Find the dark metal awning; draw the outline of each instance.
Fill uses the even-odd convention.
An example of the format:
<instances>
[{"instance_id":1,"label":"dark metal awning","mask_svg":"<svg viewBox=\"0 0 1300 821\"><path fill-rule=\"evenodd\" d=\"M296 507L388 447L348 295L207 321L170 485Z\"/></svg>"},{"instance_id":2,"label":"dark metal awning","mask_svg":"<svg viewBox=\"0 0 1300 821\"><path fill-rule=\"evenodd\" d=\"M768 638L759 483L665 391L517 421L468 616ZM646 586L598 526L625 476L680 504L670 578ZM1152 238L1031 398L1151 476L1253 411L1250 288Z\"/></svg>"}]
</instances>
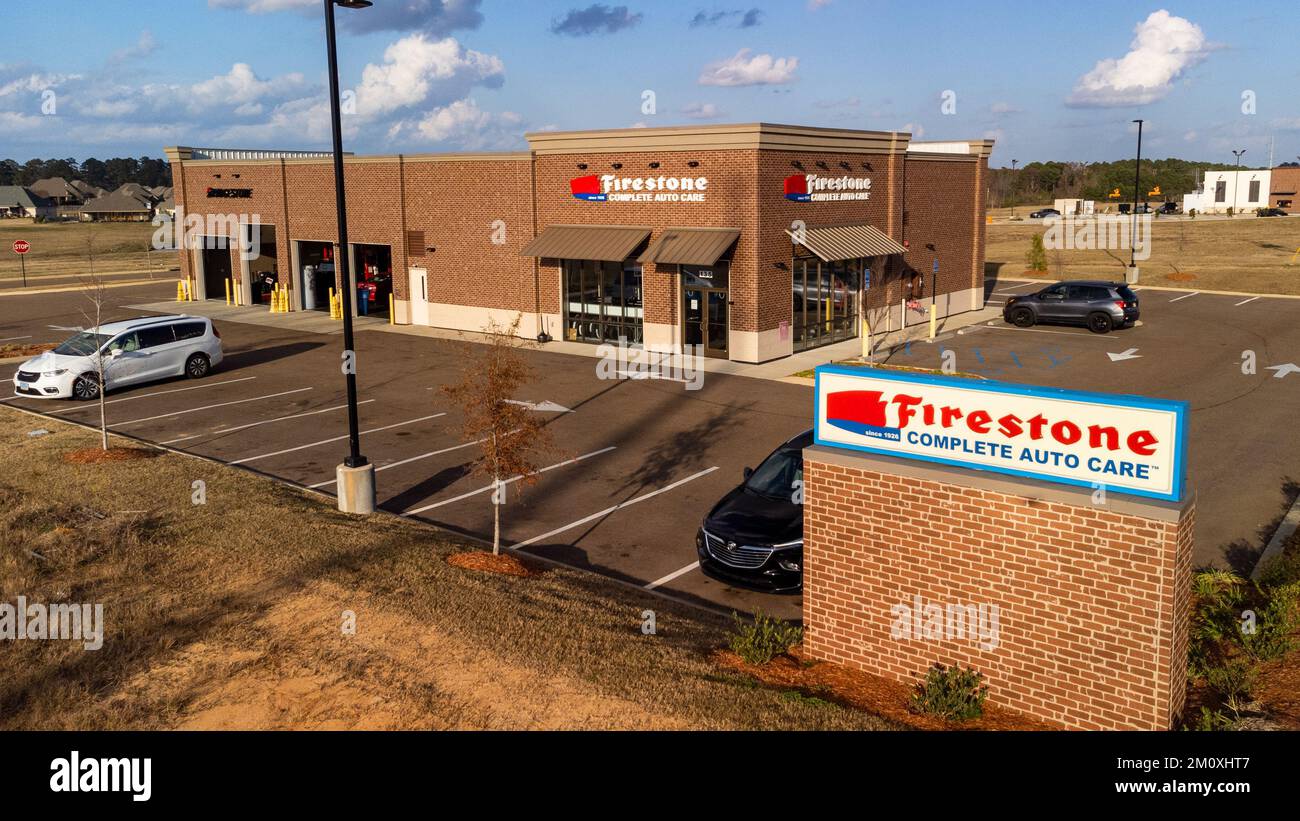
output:
<instances>
[{"instance_id":1,"label":"dark metal awning","mask_svg":"<svg viewBox=\"0 0 1300 821\"><path fill-rule=\"evenodd\" d=\"M650 262L661 264L681 264L707 266L714 265L738 239L740 233L739 229L723 228L668 228L652 242L638 260L643 263Z\"/></svg>"},{"instance_id":2,"label":"dark metal awning","mask_svg":"<svg viewBox=\"0 0 1300 821\"><path fill-rule=\"evenodd\" d=\"M822 260L828 262L906 253L908 249L875 227L864 224L809 227L803 230L803 238L797 238L795 233L787 229L786 233Z\"/></svg>"},{"instance_id":3,"label":"dark metal awning","mask_svg":"<svg viewBox=\"0 0 1300 821\"><path fill-rule=\"evenodd\" d=\"M521 250L521 255L547 258L610 261L623 261L651 234L651 228L635 226L558 225L550 225Z\"/></svg>"}]
</instances>

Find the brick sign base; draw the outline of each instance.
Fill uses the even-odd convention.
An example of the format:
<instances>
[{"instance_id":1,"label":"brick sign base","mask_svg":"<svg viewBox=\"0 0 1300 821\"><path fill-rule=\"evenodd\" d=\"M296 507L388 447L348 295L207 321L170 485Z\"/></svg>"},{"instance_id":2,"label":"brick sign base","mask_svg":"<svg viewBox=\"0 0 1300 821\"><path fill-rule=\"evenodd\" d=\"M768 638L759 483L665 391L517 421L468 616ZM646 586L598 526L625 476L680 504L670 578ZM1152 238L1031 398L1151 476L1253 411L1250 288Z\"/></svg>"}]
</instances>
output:
<instances>
[{"instance_id":1,"label":"brick sign base","mask_svg":"<svg viewBox=\"0 0 1300 821\"><path fill-rule=\"evenodd\" d=\"M1091 490L816 446L805 450L804 648L809 655L908 683L918 681L934 663L970 665L984 675L991 702L1074 729L1169 729L1177 722L1184 705L1194 504L1145 501L1113 493L1096 505Z\"/></svg>"}]
</instances>

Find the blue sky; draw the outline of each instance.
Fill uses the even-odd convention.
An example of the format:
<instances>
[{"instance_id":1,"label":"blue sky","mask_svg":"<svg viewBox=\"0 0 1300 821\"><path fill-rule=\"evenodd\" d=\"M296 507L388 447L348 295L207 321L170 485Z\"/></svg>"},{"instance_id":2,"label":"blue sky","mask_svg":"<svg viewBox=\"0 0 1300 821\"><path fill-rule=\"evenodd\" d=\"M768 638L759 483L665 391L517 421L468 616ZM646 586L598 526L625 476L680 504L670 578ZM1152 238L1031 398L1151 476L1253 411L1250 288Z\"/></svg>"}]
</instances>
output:
<instances>
[{"instance_id":1,"label":"blue sky","mask_svg":"<svg viewBox=\"0 0 1300 821\"><path fill-rule=\"evenodd\" d=\"M1145 118L1144 155L1232 162L1233 148L1246 148L1246 163L1265 164L1273 137L1277 163L1300 156L1300 18L1294 0L1160 3L987 3L863 0L553 2L549 0L378 0L370 10L339 9L341 82L351 95L345 123L346 148L360 152L519 149L524 131L757 121L912 131L920 140L995 137L994 165L1050 159L1096 161L1133 155L1132 118ZM317 0L188 0L156 1L47 0L38 4L7 4L0 44L0 158L160 155L163 145L305 148L329 146L322 13ZM654 111L643 112L643 92L654 91Z\"/></svg>"}]
</instances>

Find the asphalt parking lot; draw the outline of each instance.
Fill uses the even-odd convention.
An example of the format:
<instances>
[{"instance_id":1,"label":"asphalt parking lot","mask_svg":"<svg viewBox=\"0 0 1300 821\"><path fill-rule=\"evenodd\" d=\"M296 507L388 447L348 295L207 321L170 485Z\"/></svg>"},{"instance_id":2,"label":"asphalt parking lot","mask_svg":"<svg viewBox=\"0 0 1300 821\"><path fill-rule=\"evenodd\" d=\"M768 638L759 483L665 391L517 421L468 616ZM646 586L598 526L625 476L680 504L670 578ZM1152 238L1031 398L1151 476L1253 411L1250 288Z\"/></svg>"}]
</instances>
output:
<instances>
[{"instance_id":1,"label":"asphalt parking lot","mask_svg":"<svg viewBox=\"0 0 1300 821\"><path fill-rule=\"evenodd\" d=\"M799 618L801 599L738 589L703 576L695 565L694 533L707 510L777 444L809 426L809 391L801 386L710 373L698 392L667 380L598 380L593 359L537 351L528 354L540 377L519 400L556 403L571 411L548 414L556 450L541 460L544 470L531 488L512 482L502 514L503 543L699 603ZM339 372L340 337L225 321L220 326L227 359L207 380L178 380L124 389L108 395L109 424L114 430L219 459L330 493L335 467L347 451L343 382ZM376 465L380 506L480 539L492 537L492 505L486 479L469 474L474 448L459 436L460 416L437 389L460 373L467 343L363 330L357 337L362 452ZM0 337L28 336L32 342L61 340L82 322L75 292L10 298L0 303ZM96 406L13 398L10 404L81 421L95 421ZM140 314L126 306L168 298L160 289L123 288L114 293L115 318ZM18 366L0 366L6 386Z\"/></svg>"},{"instance_id":2,"label":"asphalt parking lot","mask_svg":"<svg viewBox=\"0 0 1300 821\"><path fill-rule=\"evenodd\" d=\"M556 403L570 411L547 414L557 450L540 461L545 469L531 488L512 483L503 512L504 543L699 603L799 618L801 599L746 591L703 576L695 565L694 535L703 514L774 446L811 425L811 390L805 386L709 372L698 392L668 380L598 380L594 359L536 350L528 354L539 377L518 400ZM1260 543L1260 530L1282 512L1287 485L1300 476L1300 374L1268 369L1300 360L1300 301L1141 290L1143 324L1099 337L1081 328L972 325L934 343L917 341L893 350L891 363L939 368L945 351L954 352L957 369L1015 382L1186 399L1191 405L1190 481L1198 495L1197 563L1223 562L1229 552ZM347 444L343 384L338 371L339 336L236 322L221 322L227 360L207 380L156 383L109 394L109 423L113 429L289 480L328 493ZM459 416L437 389L458 375L467 343L367 330L357 333L362 451L376 464L380 506L479 539L491 538L492 506L486 480L469 474L474 448L459 435ZM58 341L83 323L79 294L71 292L0 298L0 340ZM175 293L173 283L113 289L113 319L140 314L129 306L167 299ZM10 397L11 404L70 419L93 421L95 406ZM991 302L1040 286L1005 280L991 285ZM1242 374L1242 354L1254 350L1258 372ZM5 392L17 365L0 365Z\"/></svg>"}]
</instances>

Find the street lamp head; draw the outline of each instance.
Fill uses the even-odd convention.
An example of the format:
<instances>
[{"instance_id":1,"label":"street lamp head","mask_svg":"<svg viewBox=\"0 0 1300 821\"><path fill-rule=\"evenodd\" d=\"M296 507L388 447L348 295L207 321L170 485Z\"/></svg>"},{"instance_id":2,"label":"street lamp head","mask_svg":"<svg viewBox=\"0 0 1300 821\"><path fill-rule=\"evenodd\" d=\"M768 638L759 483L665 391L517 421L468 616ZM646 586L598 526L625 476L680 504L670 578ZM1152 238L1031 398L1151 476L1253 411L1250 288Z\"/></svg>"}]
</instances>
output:
<instances>
[{"instance_id":1,"label":"street lamp head","mask_svg":"<svg viewBox=\"0 0 1300 821\"><path fill-rule=\"evenodd\" d=\"M334 0L335 3L341 7L353 9L364 9L372 6L374 3L369 0Z\"/></svg>"}]
</instances>

